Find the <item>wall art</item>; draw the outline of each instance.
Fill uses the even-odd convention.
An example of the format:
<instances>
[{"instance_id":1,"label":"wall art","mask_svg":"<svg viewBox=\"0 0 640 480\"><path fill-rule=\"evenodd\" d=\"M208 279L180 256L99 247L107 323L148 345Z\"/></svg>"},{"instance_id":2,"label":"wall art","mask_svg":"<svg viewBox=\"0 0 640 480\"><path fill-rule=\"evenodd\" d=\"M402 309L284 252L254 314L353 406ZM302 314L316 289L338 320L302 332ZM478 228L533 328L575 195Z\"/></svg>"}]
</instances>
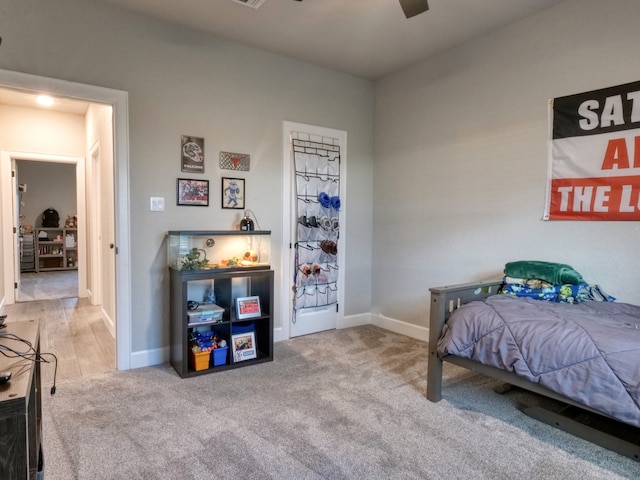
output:
<instances>
[{"instance_id":1,"label":"wall art","mask_svg":"<svg viewBox=\"0 0 640 480\"><path fill-rule=\"evenodd\" d=\"M204 173L204 138L182 135L181 138L181 172L200 173Z\"/></svg>"},{"instance_id":2,"label":"wall art","mask_svg":"<svg viewBox=\"0 0 640 480\"><path fill-rule=\"evenodd\" d=\"M245 209L245 179L222 177L222 201L221 205L223 209Z\"/></svg>"},{"instance_id":3,"label":"wall art","mask_svg":"<svg viewBox=\"0 0 640 480\"><path fill-rule=\"evenodd\" d=\"M246 154L227 152L223 152L221 151L219 155L219 165L221 169L241 171L250 171L250 155Z\"/></svg>"},{"instance_id":4,"label":"wall art","mask_svg":"<svg viewBox=\"0 0 640 480\"><path fill-rule=\"evenodd\" d=\"M209 180L201 180L178 178L176 187L177 205L205 206L209 205Z\"/></svg>"}]
</instances>

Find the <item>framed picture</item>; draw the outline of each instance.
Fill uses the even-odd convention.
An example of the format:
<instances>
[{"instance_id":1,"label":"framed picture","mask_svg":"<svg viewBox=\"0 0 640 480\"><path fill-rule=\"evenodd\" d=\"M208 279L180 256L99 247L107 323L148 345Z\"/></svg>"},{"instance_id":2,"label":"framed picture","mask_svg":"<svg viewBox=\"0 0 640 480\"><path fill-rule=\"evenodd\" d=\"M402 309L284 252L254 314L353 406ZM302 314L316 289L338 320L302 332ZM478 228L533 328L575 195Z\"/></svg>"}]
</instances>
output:
<instances>
[{"instance_id":1,"label":"framed picture","mask_svg":"<svg viewBox=\"0 0 640 480\"><path fill-rule=\"evenodd\" d=\"M257 350L255 342L255 331L250 331L250 332L234 334L232 336L232 343L233 357L234 363L257 358Z\"/></svg>"},{"instance_id":2,"label":"framed picture","mask_svg":"<svg viewBox=\"0 0 640 480\"><path fill-rule=\"evenodd\" d=\"M245 209L245 179L222 177L222 200L221 205L223 209Z\"/></svg>"},{"instance_id":3,"label":"framed picture","mask_svg":"<svg viewBox=\"0 0 640 480\"><path fill-rule=\"evenodd\" d=\"M240 320L257 317L261 316L260 297L258 296L252 296L250 297L240 297L236 299L236 318Z\"/></svg>"},{"instance_id":4,"label":"framed picture","mask_svg":"<svg viewBox=\"0 0 640 480\"><path fill-rule=\"evenodd\" d=\"M178 178L176 187L177 205L205 206L209 205L209 180L199 180Z\"/></svg>"},{"instance_id":5,"label":"framed picture","mask_svg":"<svg viewBox=\"0 0 640 480\"><path fill-rule=\"evenodd\" d=\"M181 138L181 172L200 173L204 173L204 138L182 135Z\"/></svg>"}]
</instances>

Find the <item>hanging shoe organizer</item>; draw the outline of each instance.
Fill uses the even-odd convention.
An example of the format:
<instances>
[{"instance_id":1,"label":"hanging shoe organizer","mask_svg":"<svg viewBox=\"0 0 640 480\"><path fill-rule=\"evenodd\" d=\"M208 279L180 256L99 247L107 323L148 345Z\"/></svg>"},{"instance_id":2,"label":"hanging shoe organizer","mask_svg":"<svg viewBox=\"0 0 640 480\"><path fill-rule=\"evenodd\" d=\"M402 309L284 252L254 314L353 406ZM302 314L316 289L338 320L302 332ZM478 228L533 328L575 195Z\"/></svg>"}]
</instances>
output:
<instances>
[{"instance_id":1,"label":"hanging shoe organizer","mask_svg":"<svg viewBox=\"0 0 640 480\"><path fill-rule=\"evenodd\" d=\"M296 295L294 309L318 307L337 303L337 292L338 264L337 259L340 222L340 146L306 140L293 139L297 202L297 235L294 282Z\"/></svg>"}]
</instances>

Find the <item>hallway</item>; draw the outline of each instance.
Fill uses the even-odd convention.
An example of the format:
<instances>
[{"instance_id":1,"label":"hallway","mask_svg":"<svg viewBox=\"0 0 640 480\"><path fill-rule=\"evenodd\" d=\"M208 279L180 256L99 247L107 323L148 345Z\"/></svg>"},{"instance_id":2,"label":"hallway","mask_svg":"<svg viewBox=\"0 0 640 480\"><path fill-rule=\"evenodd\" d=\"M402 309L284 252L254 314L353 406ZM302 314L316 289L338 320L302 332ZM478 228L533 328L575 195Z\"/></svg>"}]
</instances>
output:
<instances>
[{"instance_id":1,"label":"hallway","mask_svg":"<svg viewBox=\"0 0 640 480\"><path fill-rule=\"evenodd\" d=\"M115 370L116 364L115 341L101 319L101 307L91 305L88 299L73 297L16 303L4 307L4 312L7 316L6 323L30 320L38 320L40 324L40 335L41 353L54 353L58 358L57 381L93 375ZM48 392L53 382L55 364L51 356L44 355L44 360L52 362L42 364L42 377L43 391Z\"/></svg>"},{"instance_id":2,"label":"hallway","mask_svg":"<svg viewBox=\"0 0 640 480\"><path fill-rule=\"evenodd\" d=\"M38 300L45 300L78 297L78 270L62 270L64 271L32 272L22 272L20 275L20 282L16 300L18 302L28 302Z\"/></svg>"}]
</instances>

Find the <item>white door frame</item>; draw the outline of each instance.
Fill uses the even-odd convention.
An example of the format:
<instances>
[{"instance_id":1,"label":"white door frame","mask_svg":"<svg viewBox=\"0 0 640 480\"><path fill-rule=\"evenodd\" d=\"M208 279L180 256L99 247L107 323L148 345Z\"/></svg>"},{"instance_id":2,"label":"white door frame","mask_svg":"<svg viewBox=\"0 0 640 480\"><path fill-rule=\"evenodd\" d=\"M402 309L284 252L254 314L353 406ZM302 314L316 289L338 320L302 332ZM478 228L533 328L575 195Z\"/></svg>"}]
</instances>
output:
<instances>
[{"instance_id":1,"label":"white door frame","mask_svg":"<svg viewBox=\"0 0 640 480\"><path fill-rule=\"evenodd\" d=\"M90 222L87 222L90 237L97 242L101 237L100 223L101 201L101 188L100 171L97 167L100 155L100 145L98 140L89 150L89 155L87 169L87 176L92 187L89 195L91 199L90 204ZM103 265L101 252L99 248L93 248L91 255L91 262L92 268L90 281L91 289L88 293L92 305L100 305L103 299L102 290L102 271ZM110 324L109 323L108 327L111 332Z\"/></svg>"},{"instance_id":2,"label":"white door frame","mask_svg":"<svg viewBox=\"0 0 640 480\"><path fill-rule=\"evenodd\" d=\"M116 363L119 370L131 369L131 311L130 230L129 185L128 92L122 91L0 69L0 87L9 88L34 93L46 92L52 95L66 97L89 102L111 105L113 110L115 211L115 232L116 266L115 285L117 302L116 307ZM6 185L6 172L0 169L0 184ZM9 285L5 284L5 290L13 288L13 279Z\"/></svg>"},{"instance_id":3,"label":"white door frame","mask_svg":"<svg viewBox=\"0 0 640 480\"><path fill-rule=\"evenodd\" d=\"M36 152L20 152L1 150L0 154L1 176L5 182L8 177L11 181L11 174L16 160L49 162L75 165L76 175L76 194L77 212L79 221L78 228L78 293L79 297L86 297L86 260L85 256L86 248L86 234L85 227L86 223L85 196L85 170L84 157L35 153ZM5 274L4 283L6 287L4 296L6 304L15 304L15 288L9 288L17 277L19 270L19 265L17 265L12 275L8 268L5 268ZM4 228L2 233L5 248L4 255L4 263L5 267L9 258L15 258L15 250L11 252L11 247L17 245L15 241L17 234L13 234L11 228ZM9 219L13 220L13 229L18 230L15 220L17 209L16 205L10 205L3 201L2 224L9 225ZM13 237L11 243L8 243L9 234ZM13 185L11 185L12 193L15 194ZM3 192L7 188L3 183Z\"/></svg>"},{"instance_id":4,"label":"white door frame","mask_svg":"<svg viewBox=\"0 0 640 480\"><path fill-rule=\"evenodd\" d=\"M340 152L341 156L340 169L340 197L344 199L347 185L346 170L347 142L347 132L339 130L289 121L284 121L282 138L283 144L283 198L281 263L282 281L282 298L281 302L282 314L282 328L274 330L274 340L277 341L291 338L292 307L293 294L293 263L294 247L297 239L292 238L291 218L292 202L295 192L292 176L293 170L290 133L293 131L306 132L325 137L336 138L340 141ZM344 219L346 215L346 209L343 202L341 209L341 220L338 254L338 305L337 328L344 328L345 288L345 253L346 223Z\"/></svg>"}]
</instances>

